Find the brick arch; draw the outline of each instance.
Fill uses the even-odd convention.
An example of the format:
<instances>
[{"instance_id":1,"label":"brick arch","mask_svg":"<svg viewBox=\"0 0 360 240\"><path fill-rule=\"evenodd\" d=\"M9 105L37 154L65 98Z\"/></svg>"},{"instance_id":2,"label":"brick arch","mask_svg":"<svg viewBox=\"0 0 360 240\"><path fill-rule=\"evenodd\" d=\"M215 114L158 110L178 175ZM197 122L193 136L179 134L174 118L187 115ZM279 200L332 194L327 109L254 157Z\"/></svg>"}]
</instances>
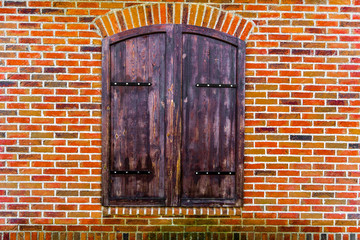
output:
<instances>
[{"instance_id":1,"label":"brick arch","mask_svg":"<svg viewBox=\"0 0 360 240\"><path fill-rule=\"evenodd\" d=\"M241 17L240 15L226 11L221 10L217 8L203 4L171 3L157 3L153 4L143 4L129 7L118 10L114 10L109 12L105 15L97 17L94 21L95 24L98 28L102 37L106 37L127 30L134 28L158 24L184 24L200 26L214 29L232 35L241 39L242 40L246 40L254 25L254 23Z\"/></svg>"}]
</instances>

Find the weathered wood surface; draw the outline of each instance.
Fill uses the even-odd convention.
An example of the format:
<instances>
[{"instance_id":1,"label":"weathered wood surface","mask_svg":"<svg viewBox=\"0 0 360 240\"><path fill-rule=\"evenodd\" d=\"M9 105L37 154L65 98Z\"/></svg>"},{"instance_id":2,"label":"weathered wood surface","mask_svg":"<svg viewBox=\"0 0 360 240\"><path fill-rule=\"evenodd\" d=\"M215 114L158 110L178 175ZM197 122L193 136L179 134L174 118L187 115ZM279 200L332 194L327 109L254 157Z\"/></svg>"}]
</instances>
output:
<instances>
[{"instance_id":1,"label":"weathered wood surface","mask_svg":"<svg viewBox=\"0 0 360 240\"><path fill-rule=\"evenodd\" d=\"M180 180L180 155L181 133L181 116L180 112L181 108L181 43L180 39L181 37L181 30L178 25L173 25L167 30L166 55L166 87L166 99L165 103L166 115L166 160L167 168L166 166L167 192L167 199L166 206L176 206L179 204Z\"/></svg>"},{"instance_id":2,"label":"weathered wood surface","mask_svg":"<svg viewBox=\"0 0 360 240\"><path fill-rule=\"evenodd\" d=\"M103 65L102 70L102 172L102 205L109 205L109 163L109 159L111 152L109 145L109 138L111 127L109 122L110 116L110 68L109 70L110 64L110 58L109 39L105 38L102 43L103 47L102 48L102 61Z\"/></svg>"},{"instance_id":3,"label":"weathered wood surface","mask_svg":"<svg viewBox=\"0 0 360 240\"><path fill-rule=\"evenodd\" d=\"M108 37L103 43L103 78L103 188L103 205L141 205L145 206L158 205L174 206L185 205L241 205L243 196L244 100L244 77L245 45L243 41L217 31L199 27L180 25L157 25L130 30ZM128 87L110 86L110 82L151 82L152 86ZM129 170L150 170L152 174L136 175L109 174L110 170L124 171ZM195 83L237 84L237 88L218 88L196 87ZM195 171L208 171L235 172L235 175L196 175Z\"/></svg>"},{"instance_id":4,"label":"weathered wood surface","mask_svg":"<svg viewBox=\"0 0 360 240\"><path fill-rule=\"evenodd\" d=\"M152 173L148 175L111 175L111 189L110 196L114 199L130 199L128 200L147 198L164 198L164 141L162 136L164 136L164 108L161 103L164 99L165 65L165 34L160 33L141 36L129 39L112 45L111 54L111 82L151 82L152 86L118 86L111 86L111 123L112 129L110 142L111 142L111 154L110 159L112 163L111 170L148 170Z\"/></svg>"},{"instance_id":5,"label":"weathered wood surface","mask_svg":"<svg viewBox=\"0 0 360 240\"><path fill-rule=\"evenodd\" d=\"M183 201L202 198L204 201L218 199L235 199L235 175L196 175L195 171L235 171L235 134L236 94L236 88L214 88L196 87L196 83L227 84L236 84L236 48L231 45L215 39L203 36L192 34L184 34L183 37L183 112L182 151L182 185L183 189L182 194Z\"/></svg>"}]
</instances>

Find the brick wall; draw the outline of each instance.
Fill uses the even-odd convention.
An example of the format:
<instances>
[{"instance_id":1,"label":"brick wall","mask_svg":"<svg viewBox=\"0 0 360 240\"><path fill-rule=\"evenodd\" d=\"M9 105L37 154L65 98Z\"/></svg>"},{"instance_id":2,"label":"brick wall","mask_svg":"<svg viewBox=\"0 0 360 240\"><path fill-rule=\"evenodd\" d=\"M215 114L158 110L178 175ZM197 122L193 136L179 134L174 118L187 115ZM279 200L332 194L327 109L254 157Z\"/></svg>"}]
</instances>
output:
<instances>
[{"instance_id":1,"label":"brick wall","mask_svg":"<svg viewBox=\"0 0 360 240\"><path fill-rule=\"evenodd\" d=\"M0 6L0 234L3 238L92 239L172 239L177 236L181 239L304 239L309 236L314 239L354 239L360 232L360 166L359 141L360 129L360 0L210 0L206 6L231 13L231 21L245 19L248 35L238 35L247 38L246 91L245 204L243 208L102 208L100 202L101 134L100 130L101 40L110 30L117 31L113 25L109 29L112 13L142 2L100 1L2 1ZM207 7L198 7L192 14L196 20L202 8L205 14ZM219 30L223 30L226 23L226 17Z\"/></svg>"}]
</instances>

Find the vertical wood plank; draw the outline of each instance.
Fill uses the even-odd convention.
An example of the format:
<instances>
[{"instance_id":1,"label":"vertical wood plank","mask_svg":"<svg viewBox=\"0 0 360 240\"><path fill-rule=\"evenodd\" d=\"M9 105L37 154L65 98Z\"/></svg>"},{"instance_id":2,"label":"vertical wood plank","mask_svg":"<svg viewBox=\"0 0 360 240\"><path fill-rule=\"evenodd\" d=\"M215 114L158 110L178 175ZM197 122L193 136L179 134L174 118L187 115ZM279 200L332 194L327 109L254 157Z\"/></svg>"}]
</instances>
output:
<instances>
[{"instance_id":1,"label":"vertical wood plank","mask_svg":"<svg viewBox=\"0 0 360 240\"><path fill-rule=\"evenodd\" d=\"M181 25L172 25L167 29L166 42L166 100L165 104L166 122L166 175L168 179L166 192L167 198L166 204L169 206L175 206L179 204L178 195L180 188L180 153L181 127L180 123L181 91L181 69L180 65L181 53L181 44L179 40L181 37Z\"/></svg>"},{"instance_id":2,"label":"vertical wood plank","mask_svg":"<svg viewBox=\"0 0 360 240\"><path fill-rule=\"evenodd\" d=\"M237 117L236 115L237 122L237 126L236 147L237 145L236 154L236 160L237 158L236 169L237 173L236 178L236 189L238 197L236 204L238 206L242 206L243 202L244 194L244 151L245 139L244 141L245 136L244 132L245 126L245 63L246 51L245 53L246 46L245 42L239 39L238 41L237 56L237 82L238 86L237 91Z\"/></svg>"},{"instance_id":3,"label":"vertical wood plank","mask_svg":"<svg viewBox=\"0 0 360 240\"><path fill-rule=\"evenodd\" d=\"M102 42L102 171L101 169L102 175L102 201L105 206L109 205L109 155L110 151L109 146L109 135L110 127L109 123L110 113L110 80L109 63L110 59L109 42L109 38L104 38Z\"/></svg>"}]
</instances>

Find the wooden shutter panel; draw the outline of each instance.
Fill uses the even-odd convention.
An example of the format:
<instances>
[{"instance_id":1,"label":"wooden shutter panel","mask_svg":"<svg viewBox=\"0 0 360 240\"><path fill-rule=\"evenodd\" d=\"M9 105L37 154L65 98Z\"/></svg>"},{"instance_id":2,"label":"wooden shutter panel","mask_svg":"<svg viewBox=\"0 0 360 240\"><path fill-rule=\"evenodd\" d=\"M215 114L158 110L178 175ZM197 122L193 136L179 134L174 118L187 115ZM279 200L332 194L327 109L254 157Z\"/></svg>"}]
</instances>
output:
<instances>
[{"instance_id":1,"label":"wooden shutter panel","mask_svg":"<svg viewBox=\"0 0 360 240\"><path fill-rule=\"evenodd\" d=\"M105 205L165 205L166 197L165 175L166 171L165 152L165 91L167 74L165 64L167 60L166 48L168 39L166 29L160 29L160 31L152 32L134 30L128 35L115 35L109 39L109 44L108 54L103 52L104 56L110 64L107 72L103 68L109 83L104 83L103 91L109 91L109 95L103 94L103 104L109 105L107 110L103 105L103 115L108 129L103 129L108 135L104 134L103 141L108 142L108 146L103 146L103 151L108 152L103 154L103 158L108 159L103 170L103 199Z\"/></svg>"},{"instance_id":2,"label":"wooden shutter panel","mask_svg":"<svg viewBox=\"0 0 360 240\"><path fill-rule=\"evenodd\" d=\"M241 154L237 139L238 135L241 134L240 121L244 119L236 117L241 115L237 95L241 93L243 86L242 80L238 74L238 43L232 44L210 36L202 35L195 33L185 33L183 35L183 57L182 66L183 76L182 80L183 86L182 124L183 128L182 135L182 190L181 201L183 205L233 205L239 201L241 189L237 188L237 184L241 184L242 172L238 165L242 164L238 158Z\"/></svg>"},{"instance_id":3,"label":"wooden shutter panel","mask_svg":"<svg viewBox=\"0 0 360 240\"><path fill-rule=\"evenodd\" d=\"M134 29L111 36L103 40L102 141L102 184L103 204L107 206L112 205L175 206L200 205L240 205L242 197L243 174L244 92L244 59L245 45L243 41L220 32L200 27L168 24L152 26Z\"/></svg>"}]
</instances>

